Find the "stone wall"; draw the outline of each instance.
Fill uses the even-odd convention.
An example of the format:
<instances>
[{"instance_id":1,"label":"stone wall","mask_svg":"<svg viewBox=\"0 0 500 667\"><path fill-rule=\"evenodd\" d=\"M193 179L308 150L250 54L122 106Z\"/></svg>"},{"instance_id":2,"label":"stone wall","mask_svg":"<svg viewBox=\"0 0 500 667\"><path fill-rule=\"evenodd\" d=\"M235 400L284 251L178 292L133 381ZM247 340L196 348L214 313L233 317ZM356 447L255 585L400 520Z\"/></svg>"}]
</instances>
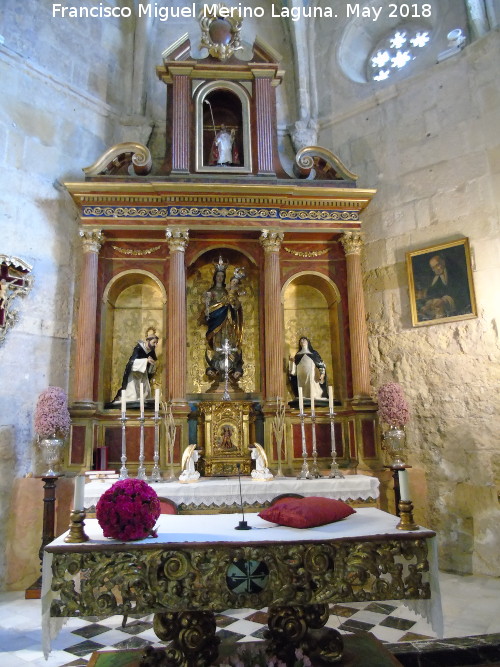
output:
<instances>
[{"instance_id":1,"label":"stone wall","mask_svg":"<svg viewBox=\"0 0 500 667\"><path fill-rule=\"evenodd\" d=\"M447 61L430 65L419 73L392 86L387 85L361 102L355 99L349 114L324 113L319 143L332 148L357 175L361 186L378 188L377 194L364 216L365 247L364 268L373 383L374 390L385 381L401 382L413 410L408 430L408 460L414 467L410 474L419 519L439 532L440 564L445 570L500 575L498 522L500 514L497 491L500 487L499 397L500 365L498 290L500 279L500 82L497 65L500 60L500 33L494 30ZM479 315L477 319L412 328L405 252L463 238L470 238L474 279Z\"/></svg>"},{"instance_id":2,"label":"stone wall","mask_svg":"<svg viewBox=\"0 0 500 667\"><path fill-rule=\"evenodd\" d=\"M14 487L27 474L40 472L33 430L33 412L38 394L50 384L69 388L72 335L75 318L75 283L81 257L76 210L60 183L66 180L82 180L81 168L90 164L110 145L121 116L120 98L127 85L131 48L130 33L116 20L99 21L57 20L51 17L51 2L28 1L21 3L5 3L0 18L0 80L2 99L0 113L0 207L1 253L19 257L33 265L34 285L29 295L15 299L13 307L19 311L19 322L8 334L0 350L0 511L0 588L22 586L33 572L18 570L7 577L4 550L9 508L19 524L8 529L11 536L23 533L23 525L37 524L35 563L41 538L42 507L33 515L28 505L13 507Z\"/></svg>"}]
</instances>

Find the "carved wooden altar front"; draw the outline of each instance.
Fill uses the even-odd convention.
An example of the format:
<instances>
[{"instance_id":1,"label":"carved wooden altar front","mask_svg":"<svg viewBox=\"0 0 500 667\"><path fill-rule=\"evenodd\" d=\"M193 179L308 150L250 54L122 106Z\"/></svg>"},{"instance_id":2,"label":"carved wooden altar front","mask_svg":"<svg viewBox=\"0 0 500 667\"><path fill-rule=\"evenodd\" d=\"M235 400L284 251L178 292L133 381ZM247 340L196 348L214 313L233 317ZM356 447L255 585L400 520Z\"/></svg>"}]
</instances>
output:
<instances>
[{"instance_id":1,"label":"carved wooden altar front","mask_svg":"<svg viewBox=\"0 0 500 667\"><path fill-rule=\"evenodd\" d=\"M298 410L287 378L288 358L296 353L299 336L312 339L326 364L335 399L337 445L340 465L376 470L381 468L375 406L371 399L367 337L361 271L361 215L376 191L356 187L356 178L330 150L314 147L303 148L296 156L293 175L286 173L280 163L277 146L275 90L283 77L277 52L257 39L249 62L214 46L207 58L192 59L187 36L165 51L158 75L168 88L165 155L152 157L147 148L130 142L113 147L85 171L85 181L65 184L79 211L83 249L72 408L73 426L68 468L90 467L94 448L106 445L110 450L109 467L119 467L120 406L113 403L126 362L134 345L152 328L160 338L154 387L160 388L163 400L171 401L178 430L175 455L176 467L186 446L197 442L205 451L204 474L233 474L238 457L246 474L250 469L249 443L254 438L265 447L271 466L278 460L271 427L278 396L287 402L286 448L282 456L285 472L292 474L301 464ZM217 260L226 264L227 281L239 270L243 274L236 296L241 306L243 325L235 356L242 355L242 372L231 375L229 405L222 405L223 377L208 374L206 300ZM328 469L330 448L327 406L317 406L317 430L320 465ZM231 412L226 421L232 429L231 440L236 449L219 446L222 424L214 426L220 412ZM216 137L228 130L233 142L223 164L213 150ZM145 426L146 462L150 464L155 425L147 405ZM137 449L138 413L133 404L128 411L132 460ZM251 411L259 412L259 420L251 427Z\"/></svg>"},{"instance_id":2,"label":"carved wooden altar front","mask_svg":"<svg viewBox=\"0 0 500 667\"><path fill-rule=\"evenodd\" d=\"M204 655L205 664L212 664L217 654L215 614L229 608L269 608L269 634L287 664L292 664L294 648L326 649L308 637L308 631L325 626L330 614L329 605L370 600L413 600L419 613L428 612L438 634L443 628L433 539L436 533L424 528L414 531L397 530L397 517L373 508L360 510L342 522L304 531L297 538L297 530L270 524L253 514L248 517L252 530L236 531L234 515L190 516L161 515L157 538L129 543L104 538L96 520L88 520L85 527L91 540L82 544L65 544L63 535L45 548L43 576L50 617L138 614L155 614L154 630L163 641L173 640L172 665L187 667ZM48 640L50 619L44 614L44 637ZM339 654L334 660L331 654L327 664L338 663ZM292 656L284 656L291 648Z\"/></svg>"}]
</instances>

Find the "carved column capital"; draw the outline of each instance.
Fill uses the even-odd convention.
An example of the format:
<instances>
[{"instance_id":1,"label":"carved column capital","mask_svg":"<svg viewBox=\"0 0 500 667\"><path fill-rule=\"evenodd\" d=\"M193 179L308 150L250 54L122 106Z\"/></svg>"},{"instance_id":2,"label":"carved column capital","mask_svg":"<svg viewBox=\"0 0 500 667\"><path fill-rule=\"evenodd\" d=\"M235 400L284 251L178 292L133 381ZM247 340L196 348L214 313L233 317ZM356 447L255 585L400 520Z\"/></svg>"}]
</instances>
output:
<instances>
[{"instance_id":1,"label":"carved column capital","mask_svg":"<svg viewBox=\"0 0 500 667\"><path fill-rule=\"evenodd\" d=\"M284 238L283 232L274 231L263 229L259 240L265 252L279 252L282 243Z\"/></svg>"},{"instance_id":2,"label":"carved column capital","mask_svg":"<svg viewBox=\"0 0 500 667\"><path fill-rule=\"evenodd\" d=\"M359 255L361 254L361 250L363 246L363 240L361 232L349 232L344 233L340 239L344 249L345 255L350 255L354 254Z\"/></svg>"},{"instance_id":3,"label":"carved column capital","mask_svg":"<svg viewBox=\"0 0 500 667\"><path fill-rule=\"evenodd\" d=\"M82 239L83 251L85 253L93 253L98 254L105 240L105 238L101 231L102 230L94 229L90 230L86 229L80 229L79 234Z\"/></svg>"},{"instance_id":4,"label":"carved column capital","mask_svg":"<svg viewBox=\"0 0 500 667\"><path fill-rule=\"evenodd\" d=\"M176 228L176 229L167 228L165 233L168 243L170 252L178 251L180 252L184 252L189 242L189 229Z\"/></svg>"}]
</instances>

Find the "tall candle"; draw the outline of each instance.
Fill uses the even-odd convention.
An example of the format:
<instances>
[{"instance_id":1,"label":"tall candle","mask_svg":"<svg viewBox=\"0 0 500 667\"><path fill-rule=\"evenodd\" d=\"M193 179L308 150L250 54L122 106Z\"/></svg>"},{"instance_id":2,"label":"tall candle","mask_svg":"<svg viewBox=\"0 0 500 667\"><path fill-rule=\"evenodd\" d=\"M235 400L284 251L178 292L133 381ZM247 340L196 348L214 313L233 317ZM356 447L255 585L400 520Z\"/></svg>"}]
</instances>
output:
<instances>
[{"instance_id":1,"label":"tall candle","mask_svg":"<svg viewBox=\"0 0 500 667\"><path fill-rule=\"evenodd\" d=\"M141 418L144 414L144 386L142 382L140 384L140 408Z\"/></svg>"},{"instance_id":2,"label":"tall candle","mask_svg":"<svg viewBox=\"0 0 500 667\"><path fill-rule=\"evenodd\" d=\"M299 386L298 391L299 404L299 408L300 414L303 414L304 413L303 402L303 391L302 387Z\"/></svg>"},{"instance_id":3,"label":"tall candle","mask_svg":"<svg viewBox=\"0 0 500 667\"><path fill-rule=\"evenodd\" d=\"M126 402L125 393L122 389L121 396L121 409L122 417L125 417L126 413Z\"/></svg>"},{"instance_id":4,"label":"tall candle","mask_svg":"<svg viewBox=\"0 0 500 667\"><path fill-rule=\"evenodd\" d=\"M328 389L329 409L330 413L333 413L334 409L333 396L333 386L329 385Z\"/></svg>"},{"instance_id":5,"label":"tall candle","mask_svg":"<svg viewBox=\"0 0 500 667\"><path fill-rule=\"evenodd\" d=\"M84 511L84 495L85 479L84 475L76 475L74 483L74 496L73 511Z\"/></svg>"},{"instance_id":6,"label":"tall candle","mask_svg":"<svg viewBox=\"0 0 500 667\"><path fill-rule=\"evenodd\" d=\"M400 501L410 501L410 494L408 474L406 468L398 471L399 486L400 492Z\"/></svg>"},{"instance_id":7,"label":"tall candle","mask_svg":"<svg viewBox=\"0 0 500 667\"><path fill-rule=\"evenodd\" d=\"M159 411L159 404L160 394L160 390L161 389L157 388L155 390L155 408L154 406L155 415L157 415Z\"/></svg>"},{"instance_id":8,"label":"tall candle","mask_svg":"<svg viewBox=\"0 0 500 667\"><path fill-rule=\"evenodd\" d=\"M315 410L314 397L314 380L313 376L311 376L310 389L310 396L311 414L314 414Z\"/></svg>"}]
</instances>

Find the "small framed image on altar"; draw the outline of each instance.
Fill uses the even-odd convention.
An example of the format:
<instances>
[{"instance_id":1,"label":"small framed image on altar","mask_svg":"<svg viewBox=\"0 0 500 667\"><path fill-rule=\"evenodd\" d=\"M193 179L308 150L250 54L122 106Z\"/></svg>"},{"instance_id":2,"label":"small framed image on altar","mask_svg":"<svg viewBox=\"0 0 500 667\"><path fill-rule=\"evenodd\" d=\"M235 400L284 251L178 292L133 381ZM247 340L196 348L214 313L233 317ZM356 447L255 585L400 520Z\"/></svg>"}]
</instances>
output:
<instances>
[{"instance_id":1,"label":"small framed image on altar","mask_svg":"<svg viewBox=\"0 0 500 667\"><path fill-rule=\"evenodd\" d=\"M411 313L413 327L455 321L477 317L477 310L473 282L469 242L467 237L459 240L429 247L406 253Z\"/></svg>"}]
</instances>

